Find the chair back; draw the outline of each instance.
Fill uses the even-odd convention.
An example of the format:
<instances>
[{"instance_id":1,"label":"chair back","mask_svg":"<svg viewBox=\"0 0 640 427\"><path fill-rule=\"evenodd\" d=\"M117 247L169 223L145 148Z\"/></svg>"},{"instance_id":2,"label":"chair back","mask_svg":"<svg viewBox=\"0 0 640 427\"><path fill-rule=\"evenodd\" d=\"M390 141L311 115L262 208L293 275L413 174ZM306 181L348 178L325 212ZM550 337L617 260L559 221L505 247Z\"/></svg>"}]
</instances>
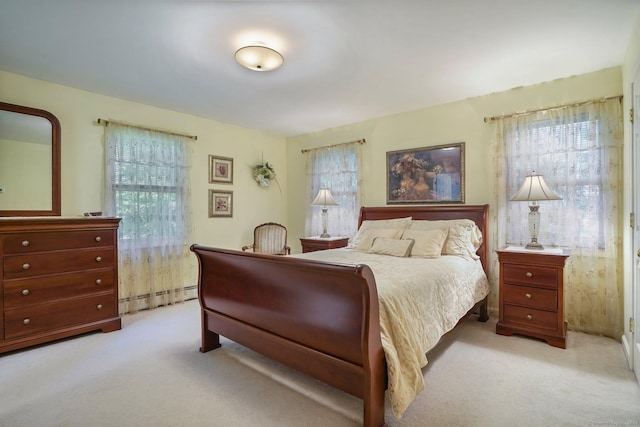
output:
<instances>
[{"instance_id":1,"label":"chair back","mask_svg":"<svg viewBox=\"0 0 640 427\"><path fill-rule=\"evenodd\" d=\"M283 255L290 254L290 249L287 245L287 230L285 226L277 223L269 222L257 226L254 230L254 236L253 251L257 253L261 253L277 255Z\"/></svg>"}]
</instances>

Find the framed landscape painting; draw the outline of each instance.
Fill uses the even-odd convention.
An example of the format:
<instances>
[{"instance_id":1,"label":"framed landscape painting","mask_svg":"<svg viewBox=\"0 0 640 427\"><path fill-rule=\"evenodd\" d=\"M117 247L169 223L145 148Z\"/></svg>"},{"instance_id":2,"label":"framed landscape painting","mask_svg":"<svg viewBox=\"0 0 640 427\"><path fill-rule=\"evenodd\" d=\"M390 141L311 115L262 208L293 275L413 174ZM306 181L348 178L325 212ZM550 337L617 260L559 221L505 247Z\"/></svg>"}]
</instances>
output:
<instances>
[{"instance_id":1,"label":"framed landscape painting","mask_svg":"<svg viewBox=\"0 0 640 427\"><path fill-rule=\"evenodd\" d=\"M209 155L209 183L224 183L233 184L233 159L231 158Z\"/></svg>"},{"instance_id":2,"label":"framed landscape painting","mask_svg":"<svg viewBox=\"0 0 640 427\"><path fill-rule=\"evenodd\" d=\"M387 204L418 203L428 204L433 203L464 203L464 186L465 182L464 169L464 142L451 144L387 152Z\"/></svg>"}]
</instances>

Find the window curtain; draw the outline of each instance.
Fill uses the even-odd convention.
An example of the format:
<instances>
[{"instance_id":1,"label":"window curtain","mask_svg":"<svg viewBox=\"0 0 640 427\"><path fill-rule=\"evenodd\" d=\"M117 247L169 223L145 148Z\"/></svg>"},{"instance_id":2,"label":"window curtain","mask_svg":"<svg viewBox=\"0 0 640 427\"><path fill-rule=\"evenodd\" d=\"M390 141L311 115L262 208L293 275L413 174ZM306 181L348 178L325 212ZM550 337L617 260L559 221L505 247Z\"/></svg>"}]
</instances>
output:
<instances>
[{"instance_id":1,"label":"window curtain","mask_svg":"<svg viewBox=\"0 0 640 427\"><path fill-rule=\"evenodd\" d=\"M105 132L106 165L105 188L105 214L122 218L119 228L118 253L120 313L134 313L142 309L150 309L182 301L195 296L196 267L188 246L192 243L191 198L189 180L191 161L192 142L189 138L110 123Z\"/></svg>"},{"instance_id":2,"label":"window curtain","mask_svg":"<svg viewBox=\"0 0 640 427\"><path fill-rule=\"evenodd\" d=\"M560 246L570 248L571 254L565 266L564 295L565 319L570 330L609 336L618 339L623 331L621 244L621 206L623 124L621 102L617 99L589 103L579 106L565 107L500 119L495 122L493 145L496 176L495 196L497 209L494 217L497 228L492 237L495 248L510 245L523 246L530 241L527 218L529 210L527 202L513 202L509 201L532 171L542 174L547 183L563 200L540 202L540 230L538 241L546 247ZM492 264L494 288L497 290L498 270L495 253Z\"/></svg>"},{"instance_id":3,"label":"window curtain","mask_svg":"<svg viewBox=\"0 0 640 427\"><path fill-rule=\"evenodd\" d=\"M361 144L356 142L347 144L341 144L331 147L307 151L307 160L306 164L308 188L307 195L307 205L305 227L306 236L319 236L323 230L321 217L322 207L310 205L321 187L328 187L339 206L328 206L328 227L327 232L332 236L353 236L357 230L357 224L361 202L360 179Z\"/></svg>"}]
</instances>

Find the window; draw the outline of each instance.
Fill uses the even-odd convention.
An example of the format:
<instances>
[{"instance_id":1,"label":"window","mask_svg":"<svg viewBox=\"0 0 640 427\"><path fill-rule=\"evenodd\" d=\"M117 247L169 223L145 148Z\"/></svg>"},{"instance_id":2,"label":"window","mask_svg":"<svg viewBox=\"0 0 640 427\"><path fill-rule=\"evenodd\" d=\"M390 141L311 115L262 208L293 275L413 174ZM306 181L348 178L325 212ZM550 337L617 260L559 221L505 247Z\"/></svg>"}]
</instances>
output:
<instances>
[{"instance_id":1,"label":"window","mask_svg":"<svg viewBox=\"0 0 640 427\"><path fill-rule=\"evenodd\" d=\"M120 313L133 313L141 309L171 304L193 297L195 293L195 267L189 249L191 242L191 209L189 184L191 149L191 141L186 137L129 127L110 123L106 129L105 180L105 214L122 218L119 227L118 253Z\"/></svg>"},{"instance_id":2,"label":"window","mask_svg":"<svg viewBox=\"0 0 640 427\"><path fill-rule=\"evenodd\" d=\"M602 187L604 181L602 164L604 144L600 135L600 120L597 116L590 120L588 115L583 113L561 118L535 120L525 124L521 123L506 131L507 150L506 167L511 173L506 174L507 200L516 193L524 181L525 175L534 171L542 173L546 182L563 200L557 201L541 202L541 215L544 215L539 240L561 246L602 246L604 239L603 227L605 223L604 206ZM520 202L508 203L509 217L524 218L528 209L527 204ZM507 236L508 242L520 244L527 236L523 236L511 227ZM572 212L581 214L562 216L553 212Z\"/></svg>"},{"instance_id":3,"label":"window","mask_svg":"<svg viewBox=\"0 0 640 427\"><path fill-rule=\"evenodd\" d=\"M180 244L184 242L188 223L185 203L188 192L188 143L184 142L181 137L127 127L119 129L109 125L109 161L107 165L110 191L112 198L114 215L122 218L119 229L119 239L137 247L155 247Z\"/></svg>"},{"instance_id":4,"label":"window","mask_svg":"<svg viewBox=\"0 0 640 427\"><path fill-rule=\"evenodd\" d=\"M305 232L307 236L319 236L322 232L321 208L316 206L309 206L321 187L328 187L339 206L328 206L328 233L332 236L353 236L357 230L357 224L360 206L360 151L361 143L357 143L342 144L331 147L312 150L308 153L307 166L308 191L307 198L307 210Z\"/></svg>"}]
</instances>

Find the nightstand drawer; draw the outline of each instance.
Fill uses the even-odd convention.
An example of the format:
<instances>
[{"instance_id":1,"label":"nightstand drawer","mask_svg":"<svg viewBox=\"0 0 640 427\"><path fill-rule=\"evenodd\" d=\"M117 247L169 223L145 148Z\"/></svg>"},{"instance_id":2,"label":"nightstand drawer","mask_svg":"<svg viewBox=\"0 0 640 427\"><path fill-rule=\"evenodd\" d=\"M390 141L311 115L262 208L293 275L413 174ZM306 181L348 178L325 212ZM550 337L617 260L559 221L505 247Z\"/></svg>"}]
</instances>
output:
<instances>
[{"instance_id":1,"label":"nightstand drawer","mask_svg":"<svg viewBox=\"0 0 640 427\"><path fill-rule=\"evenodd\" d=\"M541 286L556 289L558 281L558 268L549 267L526 265L504 264L503 269L503 281L505 282Z\"/></svg>"},{"instance_id":2,"label":"nightstand drawer","mask_svg":"<svg viewBox=\"0 0 640 427\"><path fill-rule=\"evenodd\" d=\"M505 303L514 304L535 308L551 310L556 310L558 303L558 295L556 290L535 288L536 287L519 286L507 284L504 284L503 289L503 298Z\"/></svg>"},{"instance_id":3,"label":"nightstand drawer","mask_svg":"<svg viewBox=\"0 0 640 427\"><path fill-rule=\"evenodd\" d=\"M539 329L547 329L551 331L556 331L558 324L558 314L554 311L547 311L505 304L503 306L504 313L503 314L505 323L526 326Z\"/></svg>"},{"instance_id":4,"label":"nightstand drawer","mask_svg":"<svg viewBox=\"0 0 640 427\"><path fill-rule=\"evenodd\" d=\"M316 251L323 250L335 249L344 247L348 245L349 237L342 237L320 238L316 238L310 237L308 238L300 238L301 243L303 251L303 253L312 252Z\"/></svg>"}]
</instances>

